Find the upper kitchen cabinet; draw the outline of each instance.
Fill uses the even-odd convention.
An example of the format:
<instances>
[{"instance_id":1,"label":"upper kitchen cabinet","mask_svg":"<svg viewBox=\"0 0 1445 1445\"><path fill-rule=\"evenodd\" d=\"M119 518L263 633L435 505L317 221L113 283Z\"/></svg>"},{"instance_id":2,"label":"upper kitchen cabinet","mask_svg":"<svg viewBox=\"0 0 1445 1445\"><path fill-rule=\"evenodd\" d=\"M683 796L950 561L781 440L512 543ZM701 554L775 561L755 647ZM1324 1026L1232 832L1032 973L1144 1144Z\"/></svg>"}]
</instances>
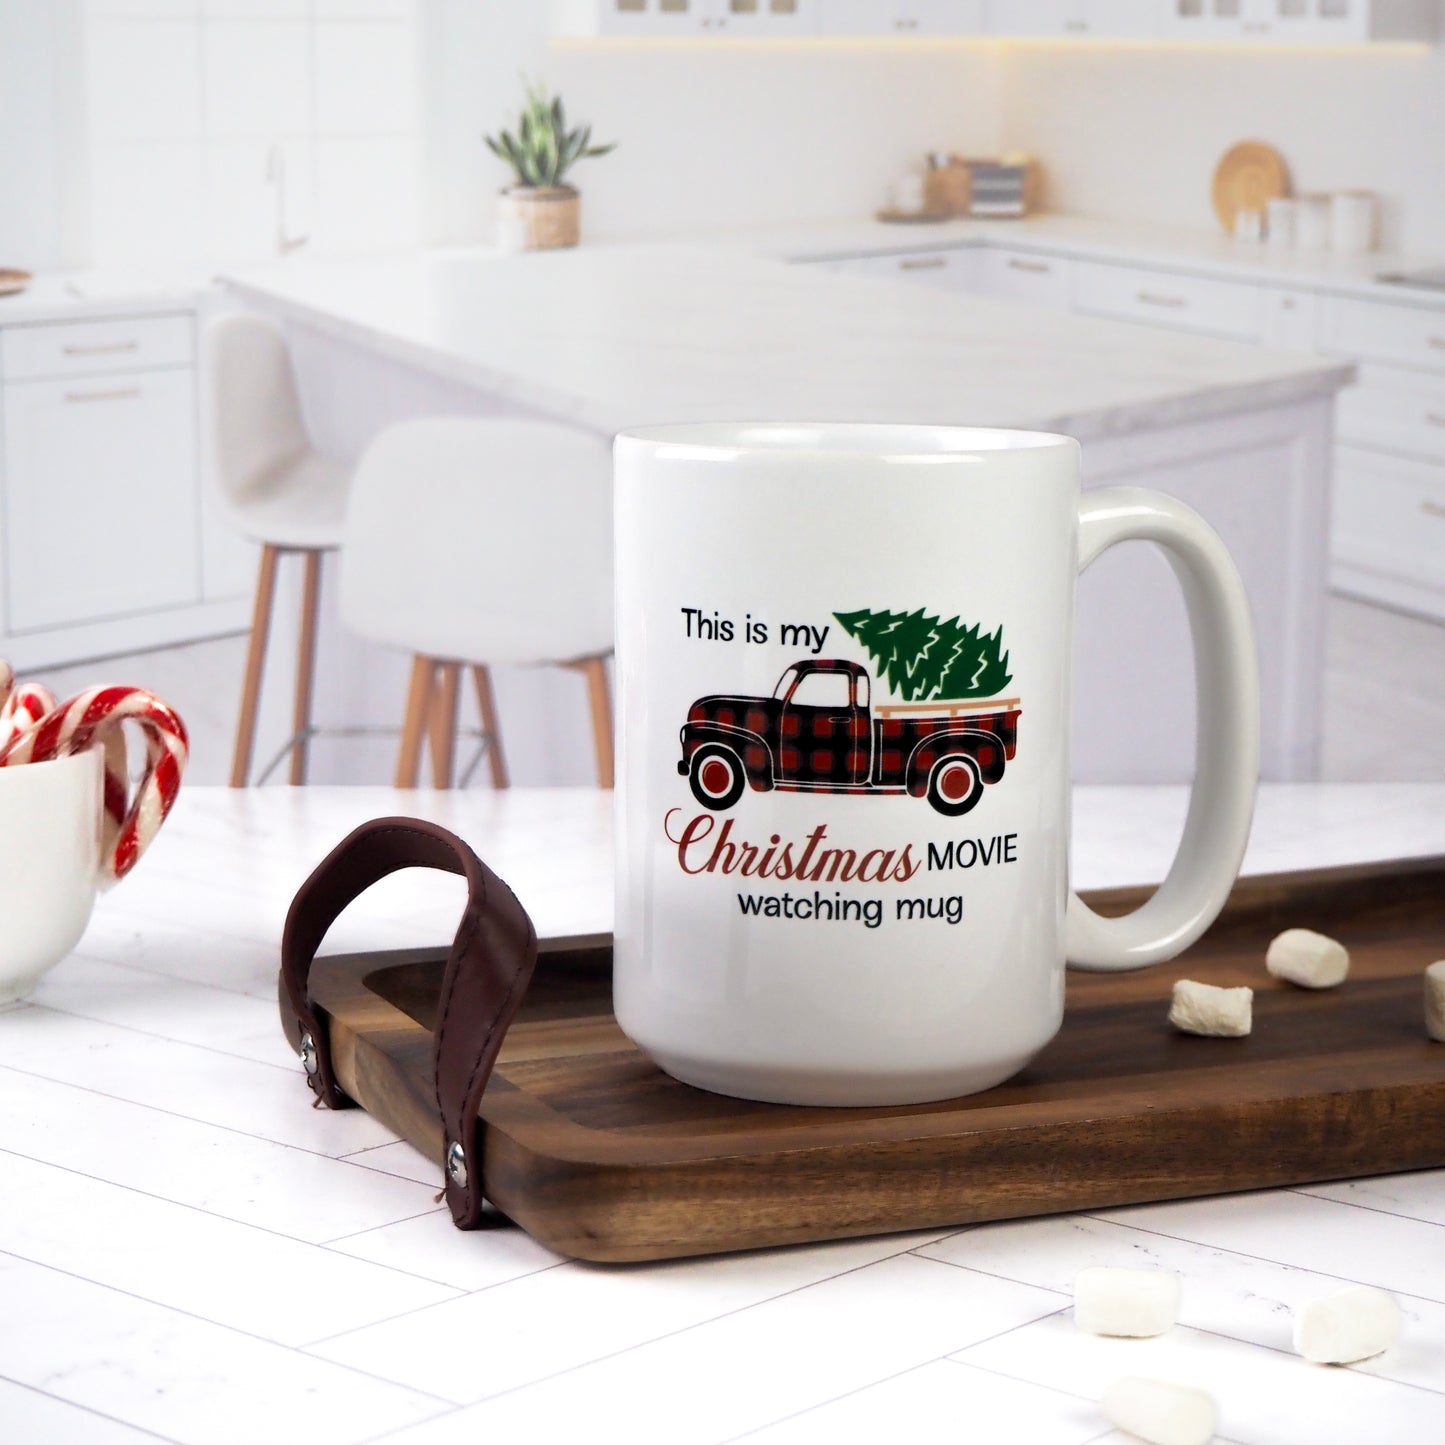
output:
<instances>
[{"instance_id":1,"label":"upper kitchen cabinet","mask_svg":"<svg viewBox=\"0 0 1445 1445\"><path fill-rule=\"evenodd\" d=\"M1167 38L1300 44L1353 43L1376 41L1430 41L1436 34L1436 0L1168 0L1161 33Z\"/></svg>"},{"instance_id":2,"label":"upper kitchen cabinet","mask_svg":"<svg viewBox=\"0 0 1445 1445\"><path fill-rule=\"evenodd\" d=\"M820 11L828 0L553 0L553 29L560 34L585 37L616 36L644 37L745 36L782 36L818 33Z\"/></svg>"},{"instance_id":3,"label":"upper kitchen cabinet","mask_svg":"<svg viewBox=\"0 0 1445 1445\"><path fill-rule=\"evenodd\" d=\"M990 15L992 33L1000 36L1084 39L1150 39L1159 36L1161 8L1157 0L1034 0L1027 4L1011 3L1007 0L992 0Z\"/></svg>"},{"instance_id":4,"label":"upper kitchen cabinet","mask_svg":"<svg viewBox=\"0 0 1445 1445\"><path fill-rule=\"evenodd\" d=\"M988 33L985 0L819 0L821 34L839 36L968 36Z\"/></svg>"},{"instance_id":5,"label":"upper kitchen cabinet","mask_svg":"<svg viewBox=\"0 0 1445 1445\"><path fill-rule=\"evenodd\" d=\"M813 35L819 31L820 12L827 0L716 0L716 12L713 17L714 27L724 34L766 36Z\"/></svg>"}]
</instances>

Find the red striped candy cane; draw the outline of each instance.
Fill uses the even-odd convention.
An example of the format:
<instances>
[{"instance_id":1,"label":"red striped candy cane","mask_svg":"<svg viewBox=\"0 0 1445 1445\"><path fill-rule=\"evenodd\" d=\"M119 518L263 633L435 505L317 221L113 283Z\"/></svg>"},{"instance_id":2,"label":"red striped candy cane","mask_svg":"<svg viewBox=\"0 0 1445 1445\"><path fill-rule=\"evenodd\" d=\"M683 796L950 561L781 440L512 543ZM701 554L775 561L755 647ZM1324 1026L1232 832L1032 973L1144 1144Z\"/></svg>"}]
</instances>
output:
<instances>
[{"instance_id":1,"label":"red striped candy cane","mask_svg":"<svg viewBox=\"0 0 1445 1445\"><path fill-rule=\"evenodd\" d=\"M12 687L0 708L0 747L6 745L17 735L33 728L56 707L56 699L49 689L39 684L20 684Z\"/></svg>"},{"instance_id":2,"label":"red striped candy cane","mask_svg":"<svg viewBox=\"0 0 1445 1445\"><path fill-rule=\"evenodd\" d=\"M117 728L107 731L104 740L105 753L103 851L108 854L113 847L126 814L128 799L128 779L126 745L123 730ZM32 730L58 707L53 693L42 684L21 684L13 688L0 706L0 751L18 736ZM9 672L8 665L0 661L0 669ZM0 671L0 685L5 674Z\"/></svg>"},{"instance_id":3,"label":"red striped candy cane","mask_svg":"<svg viewBox=\"0 0 1445 1445\"><path fill-rule=\"evenodd\" d=\"M100 686L81 693L49 712L33 727L12 737L0 750L0 767L44 761L80 752L99 742L106 750L104 854L101 873L102 886L108 886L126 875L149 845L175 801L188 754L188 740L184 725L174 710L146 690L128 687ZM133 800L126 809L125 747L122 726L127 720L137 724L146 741L147 766Z\"/></svg>"}]
</instances>

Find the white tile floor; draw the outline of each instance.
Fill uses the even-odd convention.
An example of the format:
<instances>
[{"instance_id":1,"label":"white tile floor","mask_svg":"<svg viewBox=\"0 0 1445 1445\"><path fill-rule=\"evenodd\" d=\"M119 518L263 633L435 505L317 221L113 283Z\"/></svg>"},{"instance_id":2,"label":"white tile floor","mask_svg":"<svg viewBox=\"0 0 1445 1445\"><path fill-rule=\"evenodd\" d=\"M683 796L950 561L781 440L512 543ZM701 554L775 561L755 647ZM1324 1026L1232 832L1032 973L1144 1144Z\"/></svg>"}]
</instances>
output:
<instances>
[{"instance_id":1,"label":"white tile floor","mask_svg":"<svg viewBox=\"0 0 1445 1445\"><path fill-rule=\"evenodd\" d=\"M383 790L189 791L138 873L101 902L79 952L46 977L32 1005L0 1015L0 1445L210 1445L614 1441L635 1445L847 1445L968 1440L987 1445L1127 1445L1097 1412L1101 1389L1120 1374L1155 1374L1208 1387L1221 1404L1220 1439L1247 1445L1437 1445L1445 1436L1445 1173L1422 1174L650 1266L604 1268L567 1262L515 1229L460 1235L436 1201L437 1169L358 1111L315 1111L274 1016L275 945L290 891L319 856L359 819L401 809L431 814L480 842L547 934L608 928L607 801L594 793L395 795ZM1445 848L1445 787L1266 788L1247 865L1254 870ZM1080 886L1140 880L1178 832L1182 789L1083 789L1075 806ZM1078 1333L1068 1313L1074 1274L1087 1264L1160 1265L1186 1279L1181 1324L1158 1341L1103 1340ZM1306 1365L1290 1349L1291 1309L1349 1281L1394 1291L1406 1319L1399 1345L1348 1370ZM383 946L445 938L460 906L454 880L405 874L381 884L346 913L328 946Z\"/></svg>"},{"instance_id":2,"label":"white tile floor","mask_svg":"<svg viewBox=\"0 0 1445 1445\"><path fill-rule=\"evenodd\" d=\"M1445 625L1338 597L1330 598L1322 781L1437 781L1445 779ZM246 639L235 637L46 672L37 677L65 697L103 678L149 687L171 702L186 720L192 739L192 757L187 776L192 785L223 783L228 775ZM323 738L314 745L320 781L381 783L391 780L398 742L392 737ZM469 694L463 698L464 725L475 726ZM1361 729L1361 699L1369 699L1367 727ZM514 780L522 785L546 781L518 775Z\"/></svg>"}]
</instances>

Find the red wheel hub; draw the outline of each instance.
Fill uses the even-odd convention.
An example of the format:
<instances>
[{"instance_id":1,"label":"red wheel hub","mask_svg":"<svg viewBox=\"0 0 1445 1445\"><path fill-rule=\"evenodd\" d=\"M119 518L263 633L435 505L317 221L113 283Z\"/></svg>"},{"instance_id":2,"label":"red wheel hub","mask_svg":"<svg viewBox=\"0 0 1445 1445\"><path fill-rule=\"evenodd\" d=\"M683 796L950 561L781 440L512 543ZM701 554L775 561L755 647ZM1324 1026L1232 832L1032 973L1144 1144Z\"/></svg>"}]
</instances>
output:
<instances>
[{"instance_id":1,"label":"red wheel hub","mask_svg":"<svg viewBox=\"0 0 1445 1445\"><path fill-rule=\"evenodd\" d=\"M973 786L972 774L966 764L954 763L946 767L939 781L939 793L950 802L957 802L967 797Z\"/></svg>"},{"instance_id":2,"label":"red wheel hub","mask_svg":"<svg viewBox=\"0 0 1445 1445\"><path fill-rule=\"evenodd\" d=\"M732 771L724 762L714 756L708 759L701 768L700 779L702 788L711 795L719 796L726 792L732 780Z\"/></svg>"}]
</instances>

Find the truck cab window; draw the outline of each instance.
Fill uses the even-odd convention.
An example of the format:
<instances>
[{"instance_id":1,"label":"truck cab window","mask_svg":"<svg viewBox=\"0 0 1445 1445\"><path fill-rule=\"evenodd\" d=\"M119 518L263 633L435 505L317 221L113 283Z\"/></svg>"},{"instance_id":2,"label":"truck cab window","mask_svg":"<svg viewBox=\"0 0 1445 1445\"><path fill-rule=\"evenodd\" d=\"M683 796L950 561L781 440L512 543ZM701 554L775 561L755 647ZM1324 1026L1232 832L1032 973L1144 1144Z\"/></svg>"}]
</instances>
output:
<instances>
[{"instance_id":1,"label":"truck cab window","mask_svg":"<svg viewBox=\"0 0 1445 1445\"><path fill-rule=\"evenodd\" d=\"M841 672L812 672L801 676L789 701L791 705L833 709L847 709L851 704L850 698L849 675Z\"/></svg>"}]
</instances>

